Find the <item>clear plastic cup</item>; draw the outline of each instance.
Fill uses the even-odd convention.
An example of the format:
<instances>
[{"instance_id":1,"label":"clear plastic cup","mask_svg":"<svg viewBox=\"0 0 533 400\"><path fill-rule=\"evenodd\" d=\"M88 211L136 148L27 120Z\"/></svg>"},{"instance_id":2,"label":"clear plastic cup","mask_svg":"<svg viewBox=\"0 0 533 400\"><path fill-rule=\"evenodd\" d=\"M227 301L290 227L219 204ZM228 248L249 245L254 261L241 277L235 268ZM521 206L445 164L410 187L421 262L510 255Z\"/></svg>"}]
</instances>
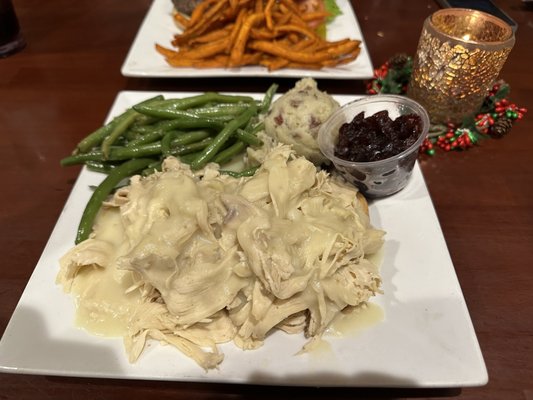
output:
<instances>
[{"instance_id":1,"label":"clear plastic cup","mask_svg":"<svg viewBox=\"0 0 533 400\"><path fill-rule=\"evenodd\" d=\"M429 118L425 109L415 101L403 96L391 95L374 95L347 104L336 110L320 128L318 136L318 144L323 154L331 161L338 172L348 181L355 185L367 197L374 198L388 196L401 190L407 185L417 158L419 148L428 133L430 124ZM344 123L351 122L356 115L364 111L365 118L383 110L387 110L391 119L395 119L402 115L409 114L417 114L421 117L422 128L419 136L415 143L402 152L392 157L378 161L366 162L355 162L344 160L334 155L334 148L337 142L340 128Z\"/></svg>"}]
</instances>

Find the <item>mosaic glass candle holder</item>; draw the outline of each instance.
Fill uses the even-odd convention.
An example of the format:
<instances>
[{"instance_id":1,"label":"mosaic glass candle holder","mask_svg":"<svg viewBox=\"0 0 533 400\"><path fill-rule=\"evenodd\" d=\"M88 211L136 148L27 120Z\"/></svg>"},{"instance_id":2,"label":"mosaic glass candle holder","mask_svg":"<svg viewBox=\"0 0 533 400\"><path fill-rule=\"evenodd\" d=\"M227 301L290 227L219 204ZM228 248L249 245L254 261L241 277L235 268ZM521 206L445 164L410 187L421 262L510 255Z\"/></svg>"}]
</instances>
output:
<instances>
[{"instance_id":1,"label":"mosaic glass candle holder","mask_svg":"<svg viewBox=\"0 0 533 400\"><path fill-rule=\"evenodd\" d=\"M489 90L498 76L515 42L513 30L507 23L492 15L476 10L453 8L447 8L435 12L425 20L413 64L413 71L407 95L419 103L427 110L432 123L460 123L467 117L478 111Z\"/></svg>"}]
</instances>

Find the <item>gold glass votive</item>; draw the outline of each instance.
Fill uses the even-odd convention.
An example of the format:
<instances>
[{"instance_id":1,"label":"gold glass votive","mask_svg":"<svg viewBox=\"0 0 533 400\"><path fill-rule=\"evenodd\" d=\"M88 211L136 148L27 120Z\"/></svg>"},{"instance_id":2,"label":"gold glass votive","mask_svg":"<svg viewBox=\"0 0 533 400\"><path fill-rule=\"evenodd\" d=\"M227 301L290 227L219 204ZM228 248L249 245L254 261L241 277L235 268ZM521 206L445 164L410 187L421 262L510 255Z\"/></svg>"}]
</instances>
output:
<instances>
[{"instance_id":1,"label":"gold glass votive","mask_svg":"<svg viewBox=\"0 0 533 400\"><path fill-rule=\"evenodd\" d=\"M487 93L496 79L515 42L514 34L510 26L500 19L484 12L469 9L449 8L437 11L425 20L413 65L413 70L407 94L426 108L432 123L462 122L464 118L475 113L480 107Z\"/></svg>"}]
</instances>

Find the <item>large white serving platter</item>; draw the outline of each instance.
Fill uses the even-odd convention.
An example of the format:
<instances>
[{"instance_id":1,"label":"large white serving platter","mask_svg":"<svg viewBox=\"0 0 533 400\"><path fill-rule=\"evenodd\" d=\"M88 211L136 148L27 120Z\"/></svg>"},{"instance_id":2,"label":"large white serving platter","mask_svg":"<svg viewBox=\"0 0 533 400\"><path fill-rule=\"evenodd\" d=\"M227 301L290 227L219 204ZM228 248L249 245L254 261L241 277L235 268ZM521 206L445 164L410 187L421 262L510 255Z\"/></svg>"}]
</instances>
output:
<instances>
[{"instance_id":1,"label":"large white serving platter","mask_svg":"<svg viewBox=\"0 0 533 400\"><path fill-rule=\"evenodd\" d=\"M74 299L55 284L59 258L72 247L79 219L91 193L89 186L100 183L103 175L83 169L78 179L0 342L0 371L15 373L91 377L282 385L376 387L453 387L478 386L487 383L487 373L475 333L446 244L420 169L417 163L409 185L396 195L369 203L372 223L387 232L381 268L384 294L373 298L372 302L384 312L384 319L355 334L342 337L326 337L331 349L325 352L296 355L306 340L301 336L277 332L267 339L263 347L254 351L243 351L230 344L222 345L226 357L219 369L207 372L172 347L152 342L135 365L128 363L121 339L96 337L74 325L75 308ZM133 104L155 95L155 92L119 92L107 120ZM335 96L340 103L351 101L356 96ZM184 93L163 93L166 98L183 97Z\"/></svg>"},{"instance_id":2,"label":"large white serving platter","mask_svg":"<svg viewBox=\"0 0 533 400\"><path fill-rule=\"evenodd\" d=\"M356 17L349 0L337 0L342 13L329 24L327 30L327 40L334 40L346 38L361 40L361 52L355 61L348 64L332 68L326 68L321 71L297 69L286 69L270 72L265 68L260 66L248 66L240 68L178 68L169 66L162 55L155 51L155 43L171 48L171 43L174 35L180 32L173 20L172 15L173 6L171 0L154 0L140 28L121 69L122 75L130 77L153 77L174 78L185 77L189 78L200 77L279 77L298 78L307 76L311 77L329 79L367 79L373 77L373 66Z\"/></svg>"}]
</instances>

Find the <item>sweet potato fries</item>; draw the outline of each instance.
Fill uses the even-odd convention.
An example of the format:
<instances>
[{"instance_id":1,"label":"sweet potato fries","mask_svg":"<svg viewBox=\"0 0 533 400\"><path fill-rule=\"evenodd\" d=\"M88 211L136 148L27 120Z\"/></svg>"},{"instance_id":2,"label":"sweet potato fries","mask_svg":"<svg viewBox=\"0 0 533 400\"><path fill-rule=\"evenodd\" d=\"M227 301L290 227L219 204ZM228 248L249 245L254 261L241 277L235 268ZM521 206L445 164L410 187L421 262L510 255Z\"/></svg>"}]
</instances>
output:
<instances>
[{"instance_id":1,"label":"sweet potato fries","mask_svg":"<svg viewBox=\"0 0 533 400\"><path fill-rule=\"evenodd\" d=\"M283 68L318 69L347 63L355 59L360 51L360 41L351 39L328 41L318 35L313 27L317 22L328 15L324 12L310 12L302 8L293 0L203 0L194 10L190 17L175 12L173 18L183 32L175 35L172 44L173 48L166 48L156 43L156 50L163 55L169 64L176 67L211 68L230 68L251 65L262 65L271 71Z\"/></svg>"}]
</instances>

